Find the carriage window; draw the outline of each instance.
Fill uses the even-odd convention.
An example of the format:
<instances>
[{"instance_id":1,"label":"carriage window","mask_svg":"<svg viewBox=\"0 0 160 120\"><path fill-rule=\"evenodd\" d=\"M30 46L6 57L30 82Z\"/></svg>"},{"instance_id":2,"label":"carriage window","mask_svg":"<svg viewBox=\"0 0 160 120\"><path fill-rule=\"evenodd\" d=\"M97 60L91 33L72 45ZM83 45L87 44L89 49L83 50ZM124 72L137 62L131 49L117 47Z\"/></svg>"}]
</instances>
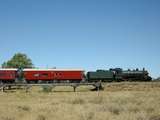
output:
<instances>
[{"instance_id":1,"label":"carriage window","mask_svg":"<svg viewBox=\"0 0 160 120\"><path fill-rule=\"evenodd\" d=\"M46 73L44 73L40 76L44 77L48 77L48 74Z\"/></svg>"},{"instance_id":2,"label":"carriage window","mask_svg":"<svg viewBox=\"0 0 160 120\"><path fill-rule=\"evenodd\" d=\"M58 73L55 73L55 76L58 76Z\"/></svg>"},{"instance_id":3,"label":"carriage window","mask_svg":"<svg viewBox=\"0 0 160 120\"><path fill-rule=\"evenodd\" d=\"M62 73L59 73L59 76L62 76Z\"/></svg>"},{"instance_id":4,"label":"carriage window","mask_svg":"<svg viewBox=\"0 0 160 120\"><path fill-rule=\"evenodd\" d=\"M38 77L40 75L38 74L34 74L34 77Z\"/></svg>"},{"instance_id":5,"label":"carriage window","mask_svg":"<svg viewBox=\"0 0 160 120\"><path fill-rule=\"evenodd\" d=\"M56 78L58 76L62 76L62 73L55 73Z\"/></svg>"}]
</instances>

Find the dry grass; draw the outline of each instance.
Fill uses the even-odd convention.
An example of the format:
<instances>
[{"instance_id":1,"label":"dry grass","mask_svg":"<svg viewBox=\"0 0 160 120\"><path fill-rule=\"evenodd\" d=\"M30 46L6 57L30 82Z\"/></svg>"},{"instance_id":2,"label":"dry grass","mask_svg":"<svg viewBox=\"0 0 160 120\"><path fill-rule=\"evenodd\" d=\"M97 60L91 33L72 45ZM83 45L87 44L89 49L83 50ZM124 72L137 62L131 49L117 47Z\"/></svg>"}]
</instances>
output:
<instances>
[{"instance_id":1,"label":"dry grass","mask_svg":"<svg viewBox=\"0 0 160 120\"><path fill-rule=\"evenodd\" d=\"M111 83L106 85L105 90L100 92L91 92L88 88L84 87L79 88L77 92L72 92L72 88L61 87L57 88L52 92L48 93L42 92L37 88L33 88L28 94L23 90L18 90L14 92L8 92L4 93L0 92L0 120L160 120L160 83Z\"/></svg>"}]
</instances>

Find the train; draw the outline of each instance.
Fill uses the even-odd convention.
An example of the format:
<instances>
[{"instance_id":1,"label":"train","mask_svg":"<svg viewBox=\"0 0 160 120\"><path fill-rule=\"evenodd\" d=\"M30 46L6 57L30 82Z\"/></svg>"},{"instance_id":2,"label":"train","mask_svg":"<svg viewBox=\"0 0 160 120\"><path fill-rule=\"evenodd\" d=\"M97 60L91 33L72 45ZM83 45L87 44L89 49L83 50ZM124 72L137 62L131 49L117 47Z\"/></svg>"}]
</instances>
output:
<instances>
[{"instance_id":1,"label":"train","mask_svg":"<svg viewBox=\"0 0 160 120\"><path fill-rule=\"evenodd\" d=\"M101 70L101 69L94 71L89 71L85 73L85 70L81 69L34 69L36 68L31 69L13 68L1 68L0 71L0 84L9 83L24 83L28 84L32 83L36 84L37 83L61 83L65 82L70 83L92 82L100 82L98 81L105 82L112 82L131 81L151 81L152 79L149 75L148 71L143 68L143 70L136 69L134 70L124 70L120 68L112 68L108 70Z\"/></svg>"}]
</instances>

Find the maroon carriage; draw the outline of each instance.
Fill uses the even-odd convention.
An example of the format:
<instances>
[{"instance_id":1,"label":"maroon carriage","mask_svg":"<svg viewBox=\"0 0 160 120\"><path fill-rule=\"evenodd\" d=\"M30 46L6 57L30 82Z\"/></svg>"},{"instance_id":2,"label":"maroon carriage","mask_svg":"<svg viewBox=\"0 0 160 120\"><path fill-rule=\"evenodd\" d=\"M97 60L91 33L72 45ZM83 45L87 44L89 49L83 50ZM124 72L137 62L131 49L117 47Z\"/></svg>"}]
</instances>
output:
<instances>
[{"instance_id":1,"label":"maroon carriage","mask_svg":"<svg viewBox=\"0 0 160 120\"><path fill-rule=\"evenodd\" d=\"M16 77L16 75L17 69L10 69L12 68L8 69L2 69L4 68L0 69L0 82L6 83L10 83L15 81Z\"/></svg>"},{"instance_id":2,"label":"maroon carriage","mask_svg":"<svg viewBox=\"0 0 160 120\"><path fill-rule=\"evenodd\" d=\"M39 82L37 81L46 82L81 82L84 78L84 70L80 69L24 69L23 72L24 72L24 76L25 80L29 83L30 82Z\"/></svg>"}]
</instances>

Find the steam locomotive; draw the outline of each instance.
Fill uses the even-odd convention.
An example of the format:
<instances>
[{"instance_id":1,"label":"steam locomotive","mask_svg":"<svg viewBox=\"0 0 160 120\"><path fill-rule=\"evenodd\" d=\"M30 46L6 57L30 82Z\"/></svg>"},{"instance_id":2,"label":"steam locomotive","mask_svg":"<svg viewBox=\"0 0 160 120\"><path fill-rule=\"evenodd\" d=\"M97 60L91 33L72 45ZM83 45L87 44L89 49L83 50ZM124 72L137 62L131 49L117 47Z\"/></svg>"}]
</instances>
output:
<instances>
[{"instance_id":1,"label":"steam locomotive","mask_svg":"<svg viewBox=\"0 0 160 120\"><path fill-rule=\"evenodd\" d=\"M116 81L114 82L127 81L151 81L152 79L149 75L148 71L143 68L143 70L139 70L139 69L132 70L128 69L129 70L124 70L120 68L116 68L112 69L112 68L108 70L100 70L89 72L87 72L87 75L86 75L88 79L89 82L97 81L101 81L100 80L104 82L111 82Z\"/></svg>"},{"instance_id":2,"label":"steam locomotive","mask_svg":"<svg viewBox=\"0 0 160 120\"><path fill-rule=\"evenodd\" d=\"M85 71L82 69L20 69L22 68L16 69L9 68L7 69L2 69L4 68L0 69L0 83L24 83L28 84L33 83L56 83L67 82L71 83L90 82L96 82L100 81L105 82L111 82L116 81L114 82L127 81L151 81L152 79L149 75L148 71L144 69L142 70L137 70L139 69L133 70L124 70L120 68L117 68L106 70L88 71L85 75Z\"/></svg>"}]
</instances>

